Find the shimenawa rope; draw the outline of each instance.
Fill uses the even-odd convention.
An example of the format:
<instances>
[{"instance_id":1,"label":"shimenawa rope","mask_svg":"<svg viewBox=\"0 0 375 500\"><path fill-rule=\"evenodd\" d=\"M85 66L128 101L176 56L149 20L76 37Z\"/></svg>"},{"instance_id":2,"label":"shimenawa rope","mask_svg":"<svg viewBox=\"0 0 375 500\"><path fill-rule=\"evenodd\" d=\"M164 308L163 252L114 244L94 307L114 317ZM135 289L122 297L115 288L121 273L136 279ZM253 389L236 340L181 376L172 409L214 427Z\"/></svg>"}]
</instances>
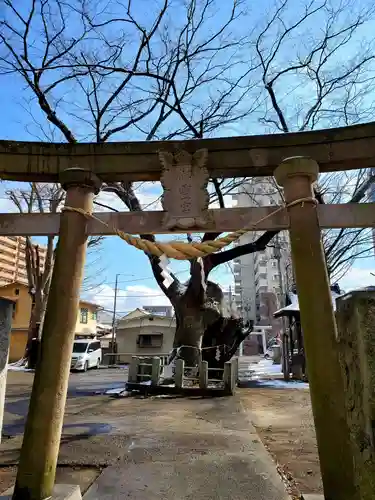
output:
<instances>
[{"instance_id":1,"label":"shimenawa rope","mask_svg":"<svg viewBox=\"0 0 375 500\"><path fill-rule=\"evenodd\" d=\"M128 244L138 249L159 257L163 255L178 260L188 260L212 254L224 248L237 240L243 235L250 231L255 229L257 225L285 209L299 204L310 203L317 204L317 200L312 197L304 197L279 207L274 211L268 214L257 221L225 236L214 240L210 240L203 242L195 242L189 243L177 241L176 240L164 243L160 242L152 242L132 235L124 232L112 226L82 209L66 206L61 210L78 213L89 219L95 220L108 228Z\"/></svg>"}]
</instances>

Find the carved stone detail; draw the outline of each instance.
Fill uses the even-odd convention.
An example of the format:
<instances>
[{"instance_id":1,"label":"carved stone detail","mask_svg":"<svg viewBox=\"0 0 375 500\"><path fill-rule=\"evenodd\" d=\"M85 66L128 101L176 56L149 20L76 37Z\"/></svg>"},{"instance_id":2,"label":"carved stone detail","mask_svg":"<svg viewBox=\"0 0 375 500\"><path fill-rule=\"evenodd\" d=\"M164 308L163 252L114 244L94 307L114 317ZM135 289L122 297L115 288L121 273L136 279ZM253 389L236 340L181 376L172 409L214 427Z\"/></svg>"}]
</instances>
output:
<instances>
[{"instance_id":1,"label":"carved stone detail","mask_svg":"<svg viewBox=\"0 0 375 500\"><path fill-rule=\"evenodd\" d=\"M202 149L197 151L192 155L183 150L175 154L163 151L159 151L159 157L163 167L163 172L161 177L161 181L164 191L162 198L162 205L166 213L163 220L163 224L167 230L180 229L186 230L200 227L204 228L209 222L208 212L209 198L207 187L209 176L206 166L208 153L206 149Z\"/></svg>"}]
</instances>

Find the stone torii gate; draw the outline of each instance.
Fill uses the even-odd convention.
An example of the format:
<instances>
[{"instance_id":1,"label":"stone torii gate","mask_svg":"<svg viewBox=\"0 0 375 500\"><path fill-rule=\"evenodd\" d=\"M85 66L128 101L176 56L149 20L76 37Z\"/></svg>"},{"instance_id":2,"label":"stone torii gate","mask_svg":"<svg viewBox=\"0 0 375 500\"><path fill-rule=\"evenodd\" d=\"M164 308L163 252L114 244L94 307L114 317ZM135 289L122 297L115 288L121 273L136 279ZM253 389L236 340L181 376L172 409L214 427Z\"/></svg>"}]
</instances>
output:
<instances>
[{"instance_id":1,"label":"stone torii gate","mask_svg":"<svg viewBox=\"0 0 375 500\"><path fill-rule=\"evenodd\" d=\"M42 182L60 182L67 193L65 205L70 208L59 214L0 214L0 235L55 235L59 237L41 344L42 356L35 375L13 499L42 500L50 496L53 490L67 392L71 354L88 234L116 234L115 228L133 234L182 232L224 232L253 227L257 230L289 230L304 334L312 402L325 495L326 500L357 500L345 405L343 379L338 360L337 333L320 233L320 228L375 227L375 204L341 205L314 205L312 186L320 172L326 172L373 167L375 160L375 122L367 125L305 133L166 142L89 144L50 144L0 141L0 179ZM242 208L207 210L207 178L264 176L273 175L284 190L286 207ZM100 213L91 218L94 195L100 190L101 182L155 180L161 179L167 194L164 199L164 211L135 213ZM193 175L192 168L198 151L203 151L207 161L198 162L202 175ZM173 183L182 189L175 194Z\"/></svg>"}]
</instances>

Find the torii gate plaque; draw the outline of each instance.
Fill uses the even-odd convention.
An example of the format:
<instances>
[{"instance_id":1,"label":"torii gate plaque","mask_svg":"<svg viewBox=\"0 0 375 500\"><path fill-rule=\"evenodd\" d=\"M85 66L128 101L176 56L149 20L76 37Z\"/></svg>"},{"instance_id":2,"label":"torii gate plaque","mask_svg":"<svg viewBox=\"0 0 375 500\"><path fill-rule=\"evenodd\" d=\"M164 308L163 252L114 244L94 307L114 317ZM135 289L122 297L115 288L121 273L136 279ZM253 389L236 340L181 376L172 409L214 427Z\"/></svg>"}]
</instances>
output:
<instances>
[{"instance_id":1,"label":"torii gate plaque","mask_svg":"<svg viewBox=\"0 0 375 500\"><path fill-rule=\"evenodd\" d=\"M209 204L209 194L207 188L209 178L209 174L206 165L208 154L207 149L200 149L192 155L183 150L175 154L162 151L159 152L159 157L163 167L162 175L160 180L164 190L162 198L162 205L166 213L163 219L163 224L168 232L177 229L204 229L209 222L208 208Z\"/></svg>"}]
</instances>

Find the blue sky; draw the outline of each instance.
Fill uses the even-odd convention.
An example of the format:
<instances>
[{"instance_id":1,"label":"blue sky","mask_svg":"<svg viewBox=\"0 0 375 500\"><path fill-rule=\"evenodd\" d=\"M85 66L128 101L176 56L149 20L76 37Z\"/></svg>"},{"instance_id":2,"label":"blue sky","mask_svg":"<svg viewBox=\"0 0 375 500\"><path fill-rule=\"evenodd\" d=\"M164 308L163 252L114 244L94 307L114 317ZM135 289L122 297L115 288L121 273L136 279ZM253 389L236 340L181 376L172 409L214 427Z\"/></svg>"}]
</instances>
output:
<instances>
[{"instance_id":1,"label":"blue sky","mask_svg":"<svg viewBox=\"0 0 375 500\"><path fill-rule=\"evenodd\" d=\"M89 278L87 286L92 288L83 292L91 299L100 303L110 310L113 302L115 275L120 272L119 282L120 296L118 309L120 313L145 304L165 304L166 299L157 287L152 277L147 259L141 252L130 247L116 237L106 238L99 249L89 254L88 259ZM1 113L0 128L0 138L15 140L42 140L38 123L46 124L45 119L35 101L30 101L31 94L21 79L15 75L0 78L1 89L0 98ZM297 117L295 123L298 122L297 110L311 98L312 88L302 79L295 83L294 76L282 81L278 90L281 94L280 101L288 118ZM221 128L216 135L239 135L271 132L270 127L260 123L259 119L268 106L266 97L261 97L262 106L244 120ZM375 285L375 277L369 273L375 273L375 262L373 257L355 262L353 268L341 282L342 286L347 289L371 284ZM257 17L274 4L270 0L262 3L262 10L249 1L246 5L253 10L236 23L236 37L240 36L249 30L248 19L252 20L255 27ZM223 266L211 274L210 279L216 280L226 288L233 285L232 273L228 267ZM219 89L215 83L203 88L195 97L190 107L198 108ZM157 197L160 191L159 187L154 185L143 185L138 194L144 204L150 203ZM374 23L366 26L351 46L351 52L346 51L345 57L350 60L350 52L354 56L359 43L373 32ZM277 62L278 68L288 59L290 50L295 50L297 42L300 46L297 51L303 51L302 43L292 39L286 46L282 56ZM12 209L6 198L5 191L10 184L3 182L0 186L0 213ZM89 133L81 122L76 123L71 116L64 115L79 136L84 137ZM142 136L139 131L133 128L124 135L115 136L115 140L140 140ZM215 16L210 19L209 29L214 28L225 17L225 7L216 11ZM188 275L186 264L173 263L172 267L183 281ZM303 29L295 34L303 38L307 45L316 34L316 29L312 32ZM148 1L142 0L136 10L137 15L144 13L146 23ZM105 195L100 198L118 209L122 206L115 198ZM373 93L363 96L366 103L373 101ZM293 0L292 4L301 9L302 2ZM355 5L371 5L367 0L363 0ZM81 99L80 94L72 93L72 99ZM251 91L247 97L249 104L254 97ZM290 11L286 16L287 21L293 16L294 12ZM61 136L57 133L56 140L61 140ZM323 116L321 124L325 124ZM169 126L175 126L173 121ZM239 71L240 64L235 71ZM175 22L181 21L178 17ZM367 119L363 114L362 119Z\"/></svg>"}]
</instances>

